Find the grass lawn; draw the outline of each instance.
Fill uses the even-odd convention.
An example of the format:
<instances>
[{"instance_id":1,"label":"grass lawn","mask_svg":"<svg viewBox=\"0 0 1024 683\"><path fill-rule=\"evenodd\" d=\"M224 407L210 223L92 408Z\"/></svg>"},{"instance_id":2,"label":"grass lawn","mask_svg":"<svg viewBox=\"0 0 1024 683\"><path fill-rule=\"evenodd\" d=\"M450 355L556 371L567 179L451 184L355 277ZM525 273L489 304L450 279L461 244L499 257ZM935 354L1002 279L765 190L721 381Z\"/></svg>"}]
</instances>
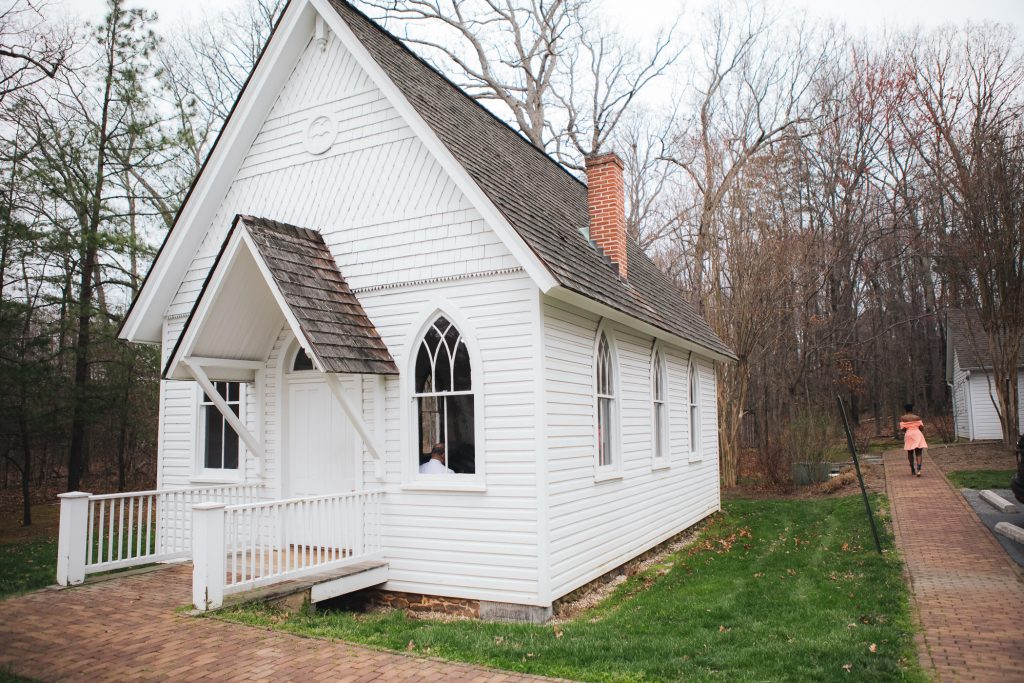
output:
<instances>
[{"instance_id":1,"label":"grass lawn","mask_svg":"<svg viewBox=\"0 0 1024 683\"><path fill-rule=\"evenodd\" d=\"M966 488L978 490L991 489L1009 489L1011 480L1016 474L1016 470L961 470L947 473L948 478L952 484L958 488Z\"/></svg>"},{"instance_id":2,"label":"grass lawn","mask_svg":"<svg viewBox=\"0 0 1024 683\"><path fill-rule=\"evenodd\" d=\"M44 537L24 540L14 543L0 545L0 598L41 588L56 583L57 539Z\"/></svg>"},{"instance_id":3,"label":"grass lawn","mask_svg":"<svg viewBox=\"0 0 1024 683\"><path fill-rule=\"evenodd\" d=\"M401 611L355 614L339 611L286 616L263 606L245 606L221 613L219 618L306 635L342 639L378 647L489 665L511 670L591 681L762 681L805 680L924 681L913 646L907 589L901 577L899 560L891 552L880 558L875 552L860 497L811 500L727 500L724 512L711 522L696 542L644 573L630 578L599 606L555 627L466 621L444 622L410 619ZM874 505L885 506L884 497L874 496Z\"/></svg>"},{"instance_id":4,"label":"grass lawn","mask_svg":"<svg viewBox=\"0 0 1024 683\"><path fill-rule=\"evenodd\" d=\"M42 588L56 583L57 532L59 517L59 505L35 505L32 510L33 524L28 527L21 527L21 510L7 514L0 514L0 598ZM2 670L0 668L0 681L4 680Z\"/></svg>"}]
</instances>

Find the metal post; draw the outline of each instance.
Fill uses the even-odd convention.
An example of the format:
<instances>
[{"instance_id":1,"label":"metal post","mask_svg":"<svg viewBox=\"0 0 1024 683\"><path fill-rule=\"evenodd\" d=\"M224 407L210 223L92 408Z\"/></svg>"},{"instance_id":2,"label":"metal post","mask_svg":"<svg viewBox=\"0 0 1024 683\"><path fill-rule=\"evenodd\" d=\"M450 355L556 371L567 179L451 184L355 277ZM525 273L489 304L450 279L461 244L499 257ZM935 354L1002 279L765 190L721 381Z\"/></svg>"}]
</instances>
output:
<instances>
[{"instance_id":1,"label":"metal post","mask_svg":"<svg viewBox=\"0 0 1024 683\"><path fill-rule=\"evenodd\" d=\"M847 439L848 447L853 459L861 490L864 503L870 523L873 536L877 551L881 554L882 550L872 510L867 496L866 489L860 467L854 440L843 403L841 398L838 394L836 398L842 418Z\"/></svg>"}]
</instances>

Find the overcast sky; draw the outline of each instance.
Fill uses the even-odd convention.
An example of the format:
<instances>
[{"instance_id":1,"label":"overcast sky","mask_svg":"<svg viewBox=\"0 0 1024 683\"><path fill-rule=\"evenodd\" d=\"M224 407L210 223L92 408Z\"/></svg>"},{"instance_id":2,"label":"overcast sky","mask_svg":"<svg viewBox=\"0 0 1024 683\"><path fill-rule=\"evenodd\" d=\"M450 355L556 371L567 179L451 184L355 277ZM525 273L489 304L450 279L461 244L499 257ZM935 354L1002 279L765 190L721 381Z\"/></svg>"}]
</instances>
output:
<instances>
[{"instance_id":1,"label":"overcast sky","mask_svg":"<svg viewBox=\"0 0 1024 683\"><path fill-rule=\"evenodd\" d=\"M874 31L889 27L909 28L918 25L931 27L948 22L991 20L1015 24L1019 29L1024 26L1024 0L785 0L783 4L806 9L809 13L848 24L850 28ZM638 36L654 33L658 28L672 22L682 4L681 0L603 0L605 14L622 28ZM215 11L238 0L129 0L130 4L158 11L163 25L174 24L205 11ZM103 15L105 0L60 0L69 11L81 18L98 19ZM697 8L712 0L688 0L687 6Z\"/></svg>"}]
</instances>

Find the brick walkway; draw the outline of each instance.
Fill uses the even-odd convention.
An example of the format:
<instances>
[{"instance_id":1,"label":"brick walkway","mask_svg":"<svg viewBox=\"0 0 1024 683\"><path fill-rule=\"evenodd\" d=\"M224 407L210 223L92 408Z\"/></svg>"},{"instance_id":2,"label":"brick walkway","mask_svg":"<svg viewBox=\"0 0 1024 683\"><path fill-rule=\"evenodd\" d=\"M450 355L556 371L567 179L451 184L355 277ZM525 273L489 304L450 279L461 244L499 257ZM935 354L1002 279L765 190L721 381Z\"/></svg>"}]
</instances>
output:
<instances>
[{"instance_id":1,"label":"brick walkway","mask_svg":"<svg viewBox=\"0 0 1024 683\"><path fill-rule=\"evenodd\" d=\"M378 651L345 643L303 638L205 618L194 618L174 611L190 601L191 567L181 565L65 590L44 590L0 602L0 668L40 680L81 681L113 680L122 681L186 680L237 681L431 681L491 683L542 679L477 667Z\"/></svg>"},{"instance_id":2,"label":"brick walkway","mask_svg":"<svg viewBox=\"0 0 1024 683\"><path fill-rule=\"evenodd\" d=\"M910 576L915 605L923 632L918 644L922 665L934 671L939 681L1024 681L1024 631L1019 613L1024 601L1024 584L1011 560L929 458L925 457L922 478L911 476L904 451L885 455L886 485L891 504L897 544L905 560Z\"/></svg>"}]
</instances>

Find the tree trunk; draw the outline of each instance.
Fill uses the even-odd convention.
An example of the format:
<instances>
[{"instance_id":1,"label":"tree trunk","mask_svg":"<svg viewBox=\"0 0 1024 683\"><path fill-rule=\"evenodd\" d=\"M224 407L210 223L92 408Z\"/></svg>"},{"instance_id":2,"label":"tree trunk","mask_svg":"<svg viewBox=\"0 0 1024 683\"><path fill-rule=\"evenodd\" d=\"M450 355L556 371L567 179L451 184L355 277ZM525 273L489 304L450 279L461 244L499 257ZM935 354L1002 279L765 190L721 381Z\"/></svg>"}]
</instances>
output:
<instances>
[{"instance_id":1,"label":"tree trunk","mask_svg":"<svg viewBox=\"0 0 1024 683\"><path fill-rule=\"evenodd\" d=\"M23 458L21 469L22 516L22 526L27 527L32 525L30 481L32 457L30 437L25 415L28 406L24 406L19 419L19 428L21 435Z\"/></svg>"},{"instance_id":2,"label":"tree trunk","mask_svg":"<svg viewBox=\"0 0 1024 683\"><path fill-rule=\"evenodd\" d=\"M68 462L68 491L79 490L84 465L85 431L85 405L89 398L89 354L91 339L93 284L97 262L98 240L105 175L105 165L108 141L108 121L111 102L116 59L117 31L121 9L119 2L114 2L109 16L109 32L106 38L106 74L101 118L99 125L94 190L88 216L81 216L83 252L79 284L78 331L75 347L74 404L72 409L71 434Z\"/></svg>"}]
</instances>

